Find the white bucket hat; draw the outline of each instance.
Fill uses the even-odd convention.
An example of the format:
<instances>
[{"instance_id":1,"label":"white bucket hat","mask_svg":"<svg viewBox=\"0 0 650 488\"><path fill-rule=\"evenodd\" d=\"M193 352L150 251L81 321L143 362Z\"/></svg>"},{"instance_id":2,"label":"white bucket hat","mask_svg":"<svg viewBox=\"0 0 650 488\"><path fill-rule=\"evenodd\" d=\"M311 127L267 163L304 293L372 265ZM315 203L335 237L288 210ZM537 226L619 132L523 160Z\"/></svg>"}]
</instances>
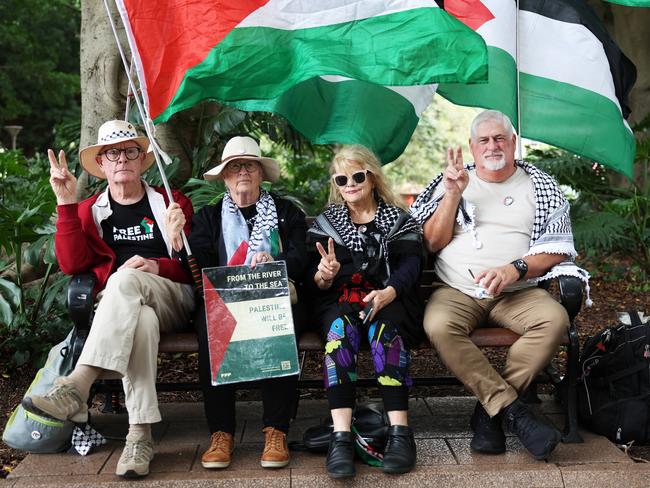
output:
<instances>
[{"instance_id":1,"label":"white bucket hat","mask_svg":"<svg viewBox=\"0 0 650 488\"><path fill-rule=\"evenodd\" d=\"M145 158L142 165L142 172L146 171L153 163L155 159L153 152L149 152L149 139L145 136L138 136L137 132L133 124L123 120L112 120L102 124L98 131L98 143L84 148L80 150L80 162L84 169L90 174L101 179L105 179L105 176L96 161L96 157L104 146L132 140L136 142L146 154Z\"/></svg>"},{"instance_id":2,"label":"white bucket hat","mask_svg":"<svg viewBox=\"0 0 650 488\"><path fill-rule=\"evenodd\" d=\"M237 136L230 139L226 144L223 151L220 164L204 173L204 178L209 181L219 180L219 176L230 161L241 159L258 161L261 164L263 172L263 180L271 182L277 181L280 175L280 169L277 161L271 158L262 157L260 148L257 142L250 137L244 136Z\"/></svg>"}]
</instances>

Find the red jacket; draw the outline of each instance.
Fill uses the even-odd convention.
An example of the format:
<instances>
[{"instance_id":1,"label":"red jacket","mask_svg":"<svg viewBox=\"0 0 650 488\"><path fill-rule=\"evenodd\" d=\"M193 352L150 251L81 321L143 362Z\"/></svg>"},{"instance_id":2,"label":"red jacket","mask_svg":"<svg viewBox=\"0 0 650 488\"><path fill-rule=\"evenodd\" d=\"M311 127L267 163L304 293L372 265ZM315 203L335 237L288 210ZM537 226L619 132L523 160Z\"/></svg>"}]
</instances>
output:
<instances>
[{"instance_id":1,"label":"red jacket","mask_svg":"<svg viewBox=\"0 0 650 488\"><path fill-rule=\"evenodd\" d=\"M55 238L55 250L60 267L63 272L71 275L90 271L94 273L97 279L95 292L99 292L104 288L109 277L114 271L116 256L112 249L106 244L100 235L101 221L107 217L111 212L108 202L108 189L79 203L56 206L58 215ZM145 191L154 214L154 218L161 231L170 255L172 251L165 232L164 211L169 204L167 196L162 188L148 186L145 182ZM184 283L193 282L178 258L155 258L159 266L159 275L174 281ZM180 205L187 220L184 230L189 235L193 210L191 201L179 191L172 191L174 201Z\"/></svg>"}]
</instances>

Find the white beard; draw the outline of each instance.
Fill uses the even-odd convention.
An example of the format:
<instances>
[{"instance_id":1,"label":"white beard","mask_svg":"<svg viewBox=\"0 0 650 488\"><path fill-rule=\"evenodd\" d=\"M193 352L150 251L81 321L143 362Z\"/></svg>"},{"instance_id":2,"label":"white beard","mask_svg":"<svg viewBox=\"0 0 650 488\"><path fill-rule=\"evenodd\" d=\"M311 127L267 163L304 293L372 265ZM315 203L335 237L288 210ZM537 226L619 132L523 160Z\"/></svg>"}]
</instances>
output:
<instances>
[{"instance_id":1,"label":"white beard","mask_svg":"<svg viewBox=\"0 0 650 488\"><path fill-rule=\"evenodd\" d=\"M504 156L502 156L500 160L495 161L491 161L486 159L485 158L483 164L485 168L491 171L498 171L505 167L506 165L506 160Z\"/></svg>"}]
</instances>

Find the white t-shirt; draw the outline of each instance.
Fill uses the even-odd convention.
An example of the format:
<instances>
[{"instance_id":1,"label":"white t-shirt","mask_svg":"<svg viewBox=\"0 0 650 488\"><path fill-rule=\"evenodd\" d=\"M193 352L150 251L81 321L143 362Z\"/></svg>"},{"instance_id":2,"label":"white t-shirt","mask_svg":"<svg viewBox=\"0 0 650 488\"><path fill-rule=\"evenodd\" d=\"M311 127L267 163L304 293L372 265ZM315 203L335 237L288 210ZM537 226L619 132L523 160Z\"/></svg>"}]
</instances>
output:
<instances>
[{"instance_id":1,"label":"white t-shirt","mask_svg":"<svg viewBox=\"0 0 650 488\"><path fill-rule=\"evenodd\" d=\"M435 265L436 274L445 283L473 297L476 284L468 269L476 276L483 270L500 266L522 257L528 252L535 213L535 203L533 186L529 176L522 168L518 167L513 175L504 182L494 183L483 181L476 175L476 171L469 171L469 184L463 193L463 197L469 206L474 205L475 234L465 230L456 222L452 239L449 244L438 253ZM533 286L525 281L519 281L505 288L506 292ZM435 192L433 198L445 191L442 181Z\"/></svg>"}]
</instances>

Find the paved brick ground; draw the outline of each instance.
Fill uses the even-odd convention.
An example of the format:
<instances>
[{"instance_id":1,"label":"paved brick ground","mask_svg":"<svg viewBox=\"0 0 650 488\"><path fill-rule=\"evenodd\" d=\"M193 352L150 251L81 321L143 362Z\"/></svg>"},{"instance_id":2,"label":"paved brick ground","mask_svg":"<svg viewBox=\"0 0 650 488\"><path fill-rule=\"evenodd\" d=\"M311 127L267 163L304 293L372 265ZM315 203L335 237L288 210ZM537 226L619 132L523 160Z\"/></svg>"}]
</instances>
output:
<instances>
[{"instance_id":1,"label":"paved brick ground","mask_svg":"<svg viewBox=\"0 0 650 488\"><path fill-rule=\"evenodd\" d=\"M471 435L468 423L474 404L473 398L416 398L411 401L410 413L411 423L416 432L418 451L418 462L415 470L405 475L395 476L384 475L380 469L357 464L357 477L352 481L336 482L329 479L324 469L324 456L301 452L292 453L290 467L278 470L267 470L260 467L259 460L263 445L260 402L238 402L238 426L233 463L228 470L208 471L200 466L200 456L207 446L209 438L201 403L162 404L164 421L155 426L156 456L151 466L151 475L136 484L141 487L265 486L272 487L370 486L374 488L402 486L473 487L619 487L623 484L627 488L650 486L650 464L636 464L605 438L584 432L585 444L560 444L548 462L538 462L528 455L515 437L508 437L506 454L496 456L479 455L471 452L469 446ZM111 438L106 446L85 457L68 454L28 456L6 480L0 480L0 488L19 488L31 486L101 487L122 486L129 482L113 475L128 423L125 415L103 415L94 413L94 423L100 431ZM300 440L305 429L320 422L327 414L326 402L318 400L303 400L290 433L290 440ZM538 411L559 427L564 423L560 407L549 398L545 398Z\"/></svg>"}]
</instances>

